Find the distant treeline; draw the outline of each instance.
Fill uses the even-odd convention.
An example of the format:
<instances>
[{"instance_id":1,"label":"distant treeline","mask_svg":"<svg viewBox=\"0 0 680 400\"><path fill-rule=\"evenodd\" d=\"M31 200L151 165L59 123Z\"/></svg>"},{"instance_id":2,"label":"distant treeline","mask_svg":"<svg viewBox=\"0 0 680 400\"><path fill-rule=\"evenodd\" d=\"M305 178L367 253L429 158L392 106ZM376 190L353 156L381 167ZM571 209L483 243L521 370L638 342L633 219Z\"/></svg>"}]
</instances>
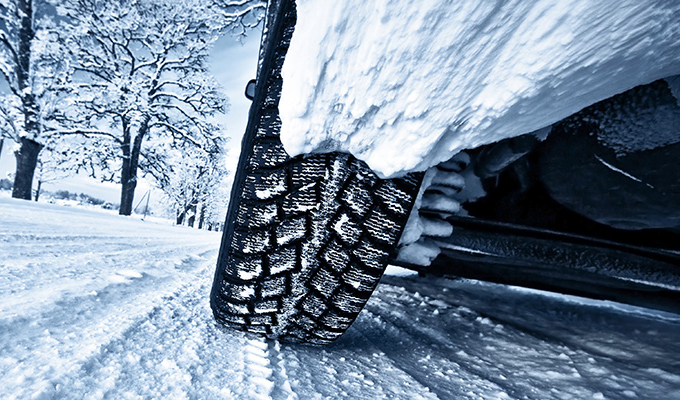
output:
<instances>
[{"instance_id":1,"label":"distant treeline","mask_svg":"<svg viewBox=\"0 0 680 400\"><path fill-rule=\"evenodd\" d=\"M85 204L89 204L97 206L102 206L108 203L104 200L95 198L87 194L83 193L78 194L70 192L66 190L59 190L52 194L51 194L54 199L60 199L78 201ZM105 208L114 209L113 204L109 203L112 207L103 207Z\"/></svg>"},{"instance_id":2,"label":"distant treeline","mask_svg":"<svg viewBox=\"0 0 680 400\"><path fill-rule=\"evenodd\" d=\"M67 200L76 201L82 204L87 204L95 206L99 206L102 208L112 210L117 210L119 206L118 204L114 204L98 198L89 195L84 193L78 193L70 192L67 190L59 190L55 192L44 191L43 196L57 200ZM5 178L0 180L0 190L12 190L13 184L11 180Z\"/></svg>"}]
</instances>

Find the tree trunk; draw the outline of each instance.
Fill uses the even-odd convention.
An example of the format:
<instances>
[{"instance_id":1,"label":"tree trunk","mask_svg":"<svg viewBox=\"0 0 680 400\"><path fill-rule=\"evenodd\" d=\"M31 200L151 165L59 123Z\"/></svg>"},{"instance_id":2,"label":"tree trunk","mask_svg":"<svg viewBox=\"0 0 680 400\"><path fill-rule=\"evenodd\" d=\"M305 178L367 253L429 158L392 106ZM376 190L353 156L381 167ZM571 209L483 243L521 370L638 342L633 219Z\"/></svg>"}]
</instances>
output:
<instances>
[{"instance_id":1,"label":"tree trunk","mask_svg":"<svg viewBox=\"0 0 680 400\"><path fill-rule=\"evenodd\" d=\"M122 181L121 198L120 206L119 211L119 215L129 216L132 212L132 206L134 199L134 192L136 188L136 177L132 177L128 168L127 173L123 172L121 176ZM125 170L125 166L122 168Z\"/></svg>"},{"instance_id":2,"label":"tree trunk","mask_svg":"<svg viewBox=\"0 0 680 400\"><path fill-rule=\"evenodd\" d=\"M4 143L4 138L0 138L0 160L2 156L2 152Z\"/></svg>"},{"instance_id":3,"label":"tree trunk","mask_svg":"<svg viewBox=\"0 0 680 400\"><path fill-rule=\"evenodd\" d=\"M136 186L136 178L133 174L130 164L129 145L127 151L123 150L124 153L129 153L123 157L123 163L121 173L121 182L122 186L121 193L121 198L119 211L119 215L129 216L132 212L132 204L134 200L134 193Z\"/></svg>"},{"instance_id":4,"label":"tree trunk","mask_svg":"<svg viewBox=\"0 0 680 400\"><path fill-rule=\"evenodd\" d=\"M36 167L39 154L43 146L40 144L28 138L22 137L20 141L21 143L20 149L15 153L16 159L16 169L14 182L13 186L12 197L27 200L31 200L32 196L32 183Z\"/></svg>"},{"instance_id":5,"label":"tree trunk","mask_svg":"<svg viewBox=\"0 0 680 400\"><path fill-rule=\"evenodd\" d=\"M12 197L22 199L31 200L32 196L31 188L39 153L43 146L34 140L39 136L40 129L38 106L31 87L31 43L35 35L33 28L33 12L31 0L20 0L17 5L21 13L21 24L18 34L18 48L16 59L15 70L21 103L21 109L24 119L24 129L27 136L20 139L20 149L15 154L17 163Z\"/></svg>"},{"instance_id":6,"label":"tree trunk","mask_svg":"<svg viewBox=\"0 0 680 400\"><path fill-rule=\"evenodd\" d=\"M34 198L35 203L36 202L38 202L40 196L41 190L42 180L40 179L38 179L37 186Z\"/></svg>"},{"instance_id":7,"label":"tree trunk","mask_svg":"<svg viewBox=\"0 0 680 400\"><path fill-rule=\"evenodd\" d=\"M187 223L189 227L193 228L195 223L196 218L197 204L194 200L191 204L189 208L191 212L190 216L188 218Z\"/></svg>"},{"instance_id":8,"label":"tree trunk","mask_svg":"<svg viewBox=\"0 0 680 400\"><path fill-rule=\"evenodd\" d=\"M178 208L177 213L176 224L178 225L182 225L184 221L185 215L185 211L183 210L179 210Z\"/></svg>"},{"instance_id":9,"label":"tree trunk","mask_svg":"<svg viewBox=\"0 0 680 400\"><path fill-rule=\"evenodd\" d=\"M121 195L121 202L119 210L119 215L129 216L132 212L134 197L134 193L137 182L137 172L139 164L139 158L144 137L148 130L148 116L142 123L137 134L131 144L128 120L124 125L124 140L122 148L123 152L123 160L121 174L121 182L122 186Z\"/></svg>"},{"instance_id":10,"label":"tree trunk","mask_svg":"<svg viewBox=\"0 0 680 400\"><path fill-rule=\"evenodd\" d=\"M203 229L203 227L205 219L205 214L206 204L204 203L202 203L200 209L200 214L199 218L198 229Z\"/></svg>"}]
</instances>

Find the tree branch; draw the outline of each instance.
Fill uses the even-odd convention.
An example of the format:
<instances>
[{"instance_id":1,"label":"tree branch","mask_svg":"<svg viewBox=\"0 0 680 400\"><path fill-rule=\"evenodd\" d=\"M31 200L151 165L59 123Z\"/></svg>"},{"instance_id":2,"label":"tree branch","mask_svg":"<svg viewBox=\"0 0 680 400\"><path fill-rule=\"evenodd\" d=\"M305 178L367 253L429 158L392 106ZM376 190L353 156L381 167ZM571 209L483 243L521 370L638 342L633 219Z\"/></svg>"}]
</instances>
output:
<instances>
[{"instance_id":1,"label":"tree branch","mask_svg":"<svg viewBox=\"0 0 680 400\"><path fill-rule=\"evenodd\" d=\"M53 129L46 131L52 134L63 135L79 135L91 138L92 136L96 136L107 137L111 139L116 143L122 145L123 141L117 136L111 133L103 131L82 129L66 130Z\"/></svg>"}]
</instances>

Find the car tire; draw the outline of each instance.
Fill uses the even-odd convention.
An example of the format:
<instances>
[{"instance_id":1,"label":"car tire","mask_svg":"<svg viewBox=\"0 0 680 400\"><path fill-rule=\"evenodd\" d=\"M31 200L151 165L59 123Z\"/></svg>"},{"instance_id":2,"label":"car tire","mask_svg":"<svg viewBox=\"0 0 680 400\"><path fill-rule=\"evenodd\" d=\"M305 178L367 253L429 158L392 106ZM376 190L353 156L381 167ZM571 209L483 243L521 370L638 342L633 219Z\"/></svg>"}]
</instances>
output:
<instances>
[{"instance_id":1,"label":"car tire","mask_svg":"<svg viewBox=\"0 0 680 400\"><path fill-rule=\"evenodd\" d=\"M388 261L392 258L418 192L422 174L412 174L400 179L380 180L366 165L349 154L331 153L289 157L279 139L280 124L278 104L282 85L281 69L295 24L295 5L293 1L280 1L269 4L267 36L263 39L259 76L231 195L222 242L211 294L211 307L217 321L240 330L258 333L285 341L326 344L340 337L356 318L380 280Z\"/></svg>"}]
</instances>

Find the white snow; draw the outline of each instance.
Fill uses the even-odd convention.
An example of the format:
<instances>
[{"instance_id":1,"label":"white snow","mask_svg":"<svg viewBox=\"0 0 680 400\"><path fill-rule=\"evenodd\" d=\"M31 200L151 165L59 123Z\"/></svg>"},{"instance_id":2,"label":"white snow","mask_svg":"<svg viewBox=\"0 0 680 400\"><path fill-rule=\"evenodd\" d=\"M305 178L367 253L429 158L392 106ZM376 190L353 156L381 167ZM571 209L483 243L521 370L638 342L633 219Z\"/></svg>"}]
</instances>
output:
<instances>
[{"instance_id":1,"label":"white snow","mask_svg":"<svg viewBox=\"0 0 680 400\"><path fill-rule=\"evenodd\" d=\"M422 209L445 211L453 214L459 212L461 209L460 203L454 199L444 195L440 194L428 194L423 196L423 200L421 204Z\"/></svg>"},{"instance_id":2,"label":"white snow","mask_svg":"<svg viewBox=\"0 0 680 400\"><path fill-rule=\"evenodd\" d=\"M286 189L284 181L277 181L277 186L270 188L258 190L255 190L255 193L258 199L268 199L272 197L285 191Z\"/></svg>"},{"instance_id":3,"label":"white snow","mask_svg":"<svg viewBox=\"0 0 680 400\"><path fill-rule=\"evenodd\" d=\"M399 245L407 245L415 242L422 236L424 227L419 214L419 211L422 205L424 195L426 190L430 185L432 180L437 172L435 168L430 168L424 175L419 190L419 192L409 215L409 217L402 233L399 243Z\"/></svg>"},{"instance_id":4,"label":"white snow","mask_svg":"<svg viewBox=\"0 0 680 400\"><path fill-rule=\"evenodd\" d=\"M430 265L433 260L441 253L440 246L436 243L428 238L420 237L417 241L402 245L399 249L397 257L399 261L415 265L426 266Z\"/></svg>"},{"instance_id":5,"label":"white snow","mask_svg":"<svg viewBox=\"0 0 680 400\"><path fill-rule=\"evenodd\" d=\"M220 239L220 234L135 220L94 211L0 198L0 399L490 399L502 398L521 399L659 398L680 398L680 374L678 370L680 316L601 302L472 281L386 276L352 327L338 342L326 347L285 345L218 326L212 316L208 300ZM119 282L109 281L110 276L125 278Z\"/></svg>"},{"instance_id":6,"label":"white snow","mask_svg":"<svg viewBox=\"0 0 680 400\"><path fill-rule=\"evenodd\" d=\"M434 237L449 237L453 232L453 226L445 220L425 217L420 217L423 224L423 235Z\"/></svg>"},{"instance_id":7,"label":"white snow","mask_svg":"<svg viewBox=\"0 0 680 400\"><path fill-rule=\"evenodd\" d=\"M346 214L342 214L340 217L333 226L333 228L337 233L342 234L344 229L343 227L350 219Z\"/></svg>"},{"instance_id":8,"label":"white snow","mask_svg":"<svg viewBox=\"0 0 680 400\"><path fill-rule=\"evenodd\" d=\"M432 166L425 174L412 209L399 242L398 260L416 265L427 266L441 253L440 244L430 239L434 237L450 237L454 232L453 226L444 219L437 217L442 215L461 213L460 203L451 196L457 194L466 186L465 178L460 174L452 170L444 170ZM465 165L469 164L469 156L464 153L460 153L449 162L465 161ZM429 218L421 215L420 210L426 210L433 214ZM461 165L450 165L450 167L461 169ZM439 192L431 192L434 188Z\"/></svg>"},{"instance_id":9,"label":"white snow","mask_svg":"<svg viewBox=\"0 0 680 400\"><path fill-rule=\"evenodd\" d=\"M292 155L317 151L348 151L366 162L384 178L415 170L423 170L449 158L461 149L470 148L541 129L587 106L633 87L680 73L680 2L673 0L514 0L499 2L423 0L415 2L410 0L299 0L297 26L282 71L284 81L280 108L282 123L281 137L287 151Z\"/></svg>"}]
</instances>

